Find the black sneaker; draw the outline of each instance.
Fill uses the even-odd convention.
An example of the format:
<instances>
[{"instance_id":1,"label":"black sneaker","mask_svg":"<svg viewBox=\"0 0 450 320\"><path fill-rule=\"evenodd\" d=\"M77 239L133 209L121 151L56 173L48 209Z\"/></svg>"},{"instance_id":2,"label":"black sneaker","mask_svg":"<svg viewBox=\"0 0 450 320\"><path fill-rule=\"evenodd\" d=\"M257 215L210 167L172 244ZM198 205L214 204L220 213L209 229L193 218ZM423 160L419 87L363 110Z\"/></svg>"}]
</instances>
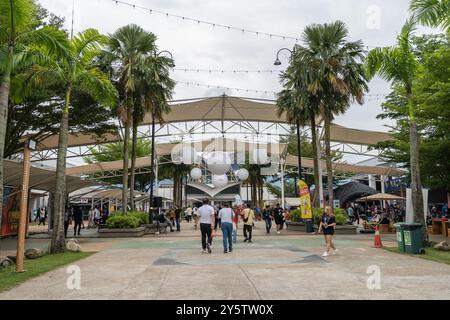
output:
<instances>
[{"instance_id":1,"label":"black sneaker","mask_svg":"<svg viewBox=\"0 0 450 320\"><path fill-rule=\"evenodd\" d=\"M227 252L227 250L224 250L224 254L228 253Z\"/></svg>"},{"instance_id":2,"label":"black sneaker","mask_svg":"<svg viewBox=\"0 0 450 320\"><path fill-rule=\"evenodd\" d=\"M250 243L253 241L250 239L247 241Z\"/></svg>"},{"instance_id":3,"label":"black sneaker","mask_svg":"<svg viewBox=\"0 0 450 320\"><path fill-rule=\"evenodd\" d=\"M231 249L230 247L229 252L232 252L232 248Z\"/></svg>"},{"instance_id":4,"label":"black sneaker","mask_svg":"<svg viewBox=\"0 0 450 320\"><path fill-rule=\"evenodd\" d=\"M243 242L247 242L248 240L246 237Z\"/></svg>"},{"instance_id":5,"label":"black sneaker","mask_svg":"<svg viewBox=\"0 0 450 320\"><path fill-rule=\"evenodd\" d=\"M207 250L210 255L212 251L211 248L211 247L209 243L207 243Z\"/></svg>"}]
</instances>

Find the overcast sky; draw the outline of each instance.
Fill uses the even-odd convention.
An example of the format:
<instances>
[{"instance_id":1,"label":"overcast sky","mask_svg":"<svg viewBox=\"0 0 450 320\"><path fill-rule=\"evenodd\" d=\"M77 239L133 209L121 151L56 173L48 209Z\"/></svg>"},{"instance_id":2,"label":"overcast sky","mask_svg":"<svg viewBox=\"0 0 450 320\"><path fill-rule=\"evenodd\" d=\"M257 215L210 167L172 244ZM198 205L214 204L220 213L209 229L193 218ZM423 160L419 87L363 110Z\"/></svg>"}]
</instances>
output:
<instances>
[{"instance_id":1,"label":"overcast sky","mask_svg":"<svg viewBox=\"0 0 450 320\"><path fill-rule=\"evenodd\" d=\"M395 43L396 36L408 17L409 0L279 0L275 1L263 0L244 1L240 0L213 1L173 0L124 0L136 5L173 14L251 30L296 37L300 37L305 26L314 23L332 22L339 19L347 24L350 34L350 40L362 40L368 47L391 45ZM234 70L238 69L253 70L281 70L285 68L289 57L284 50L280 56L281 66L273 66L277 50L283 47L292 48L296 40L286 40L251 34L199 24L119 4L109 0L75 0L74 31L76 32L92 27L105 34L114 32L118 28L132 22L157 35L159 50L169 50L173 54L177 68L212 69ZM247 74L219 73L205 73L174 71L173 78L178 81L217 85L235 88L276 91L280 89L278 73L251 73ZM353 105L346 114L337 118L336 123L349 127L381 131L389 130L383 125L389 122L376 119L381 110L382 97L368 96L363 106ZM248 93L241 91L201 87L177 83L174 99L181 99L220 95L224 93L231 95L258 98L274 99L273 93ZM70 29L73 0L37 0L46 8L57 15L66 17L66 29ZM385 94L389 92L389 84L377 78L370 82L370 94ZM426 29L419 29L421 34Z\"/></svg>"}]
</instances>

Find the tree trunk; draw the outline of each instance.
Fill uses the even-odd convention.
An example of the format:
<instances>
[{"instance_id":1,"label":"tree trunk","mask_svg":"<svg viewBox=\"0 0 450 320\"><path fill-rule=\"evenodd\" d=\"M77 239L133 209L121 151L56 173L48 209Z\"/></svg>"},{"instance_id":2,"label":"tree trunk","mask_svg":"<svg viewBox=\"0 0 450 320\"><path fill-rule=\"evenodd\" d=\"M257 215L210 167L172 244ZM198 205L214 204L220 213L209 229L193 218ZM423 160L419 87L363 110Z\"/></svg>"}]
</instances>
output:
<instances>
[{"instance_id":1,"label":"tree trunk","mask_svg":"<svg viewBox=\"0 0 450 320\"><path fill-rule=\"evenodd\" d=\"M313 202L313 207L320 207L320 195L322 191L320 190L319 175L319 167L320 159L318 154L317 141L316 127L315 120L315 115L311 113L310 126L311 124L312 144L313 154L314 176L314 180L315 188Z\"/></svg>"},{"instance_id":2,"label":"tree trunk","mask_svg":"<svg viewBox=\"0 0 450 320\"><path fill-rule=\"evenodd\" d=\"M155 174L155 170L154 166L155 162L155 115L152 108L152 126L151 147L151 158L150 189L150 207L153 207L153 196L154 190ZM150 214L150 223L153 223L152 214ZM155 107L154 101L152 104L153 108Z\"/></svg>"},{"instance_id":3,"label":"tree trunk","mask_svg":"<svg viewBox=\"0 0 450 320\"><path fill-rule=\"evenodd\" d=\"M428 240L428 235L425 221L423 205L423 198L421 182L420 176L419 153L419 138L417 130L417 126L414 117L410 121L410 161L411 181L412 199L413 217L415 223L419 223L423 225L423 240L425 244Z\"/></svg>"},{"instance_id":4,"label":"tree trunk","mask_svg":"<svg viewBox=\"0 0 450 320\"><path fill-rule=\"evenodd\" d=\"M68 124L69 108L71 93L71 87L69 86L66 92L65 108L64 109L61 120L59 134L58 150L56 172L56 182L53 200L54 201L52 214L53 218L53 231L51 241L50 252L53 253L65 252L64 221L64 215L66 208L66 158L68 142Z\"/></svg>"},{"instance_id":5,"label":"tree trunk","mask_svg":"<svg viewBox=\"0 0 450 320\"><path fill-rule=\"evenodd\" d=\"M135 169L136 159L137 137L137 120L136 116L133 115L132 136L131 164L130 181L130 202L131 210L134 211L135 209L134 195L135 183Z\"/></svg>"},{"instance_id":6,"label":"tree trunk","mask_svg":"<svg viewBox=\"0 0 450 320\"><path fill-rule=\"evenodd\" d=\"M10 45L8 48L8 55L6 67L0 86L0 197L0 234L2 229L3 195L4 192L3 187L3 163L5 143L6 130L7 126L8 114L8 107L10 87L10 78L12 67L13 54L14 46Z\"/></svg>"},{"instance_id":7,"label":"tree trunk","mask_svg":"<svg viewBox=\"0 0 450 320\"><path fill-rule=\"evenodd\" d=\"M327 114L325 117L325 134L326 156L327 178L328 191L329 195L329 202L328 202L330 207L333 208L333 177L332 164L331 157L330 136L330 118Z\"/></svg>"},{"instance_id":8,"label":"tree trunk","mask_svg":"<svg viewBox=\"0 0 450 320\"><path fill-rule=\"evenodd\" d=\"M123 186L122 195L122 213L125 214L127 213L128 195L128 178L129 168L129 150L130 130L132 110L132 106L128 104L127 109L128 107L127 114L125 124L125 132L123 150L123 156L124 154L123 163L123 177L122 182Z\"/></svg>"}]
</instances>

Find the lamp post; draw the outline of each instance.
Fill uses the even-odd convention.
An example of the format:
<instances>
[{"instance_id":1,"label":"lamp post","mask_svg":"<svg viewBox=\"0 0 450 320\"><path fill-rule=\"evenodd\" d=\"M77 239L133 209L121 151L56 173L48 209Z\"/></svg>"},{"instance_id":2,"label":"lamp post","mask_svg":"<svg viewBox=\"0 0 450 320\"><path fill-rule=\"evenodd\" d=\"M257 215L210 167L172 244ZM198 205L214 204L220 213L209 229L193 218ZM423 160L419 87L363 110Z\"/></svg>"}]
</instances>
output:
<instances>
[{"instance_id":1,"label":"lamp post","mask_svg":"<svg viewBox=\"0 0 450 320\"><path fill-rule=\"evenodd\" d=\"M298 173L299 179L303 179L302 175L301 154L301 146L300 125L300 120L299 116L297 116L296 123L297 144L298 156ZM286 48L282 48L280 49L279 49L276 55L276 59L274 63L274 65L278 66L282 64L280 60L279 59L279 55L281 51L285 50L289 51L291 55L294 53L295 49L293 50Z\"/></svg>"},{"instance_id":2,"label":"lamp post","mask_svg":"<svg viewBox=\"0 0 450 320\"><path fill-rule=\"evenodd\" d=\"M29 140L24 144L23 157L23 175L21 195L20 210L20 214L18 230L17 246L16 263L16 272L24 272L24 256L25 240L26 226L28 214L28 193L29 185L30 163L30 150L34 150L36 146L35 141Z\"/></svg>"},{"instance_id":3,"label":"lamp post","mask_svg":"<svg viewBox=\"0 0 450 320\"><path fill-rule=\"evenodd\" d=\"M150 193L149 202L150 200L149 209L149 222L153 224L153 203L154 189L153 187L155 179L155 169L154 171L155 163L155 144L154 146L155 140L155 103L157 103L153 100L152 108L151 112L152 120L152 126L151 149L151 174L150 189ZM161 54L166 53L169 55L172 62L172 67L173 65L173 57L172 53L166 50L164 50L157 53L155 53L155 57L159 57Z\"/></svg>"}]
</instances>

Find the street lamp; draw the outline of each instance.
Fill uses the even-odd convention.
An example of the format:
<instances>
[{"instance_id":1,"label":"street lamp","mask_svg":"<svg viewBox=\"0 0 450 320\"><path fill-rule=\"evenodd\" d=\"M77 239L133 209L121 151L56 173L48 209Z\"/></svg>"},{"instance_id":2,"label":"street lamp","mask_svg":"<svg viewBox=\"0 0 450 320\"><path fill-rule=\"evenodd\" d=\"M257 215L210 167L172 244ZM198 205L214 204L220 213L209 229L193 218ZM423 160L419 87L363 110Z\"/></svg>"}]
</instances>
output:
<instances>
[{"instance_id":1,"label":"street lamp","mask_svg":"<svg viewBox=\"0 0 450 320\"><path fill-rule=\"evenodd\" d=\"M149 217L150 223L154 222L153 221L153 204L154 192L153 187L155 179L154 165L155 163L155 114L154 110L155 106L155 101L153 101L153 107L151 112L152 114L152 127L151 150L151 172L150 195L149 202L150 200L149 209L150 216ZM172 62L171 67L174 67L173 60L173 56L171 52L166 50L164 50L157 53L155 53L155 57L159 57L161 54L166 53L169 55Z\"/></svg>"},{"instance_id":2,"label":"street lamp","mask_svg":"<svg viewBox=\"0 0 450 320\"><path fill-rule=\"evenodd\" d=\"M300 119L298 115L296 121L297 136L297 140L298 160L298 173L299 179L303 179L301 167L301 142L300 137L301 139L300 132ZM281 51L285 50L289 51L292 56L295 50L296 49L292 50L288 48L282 48L280 49L279 49L276 55L276 61L275 59L274 65L278 66L281 65L281 61L279 59L279 55Z\"/></svg>"},{"instance_id":3,"label":"street lamp","mask_svg":"<svg viewBox=\"0 0 450 320\"><path fill-rule=\"evenodd\" d=\"M276 56L276 61L275 59L274 65L278 66L282 64L280 60L279 59L279 53L284 50L286 50L290 52L291 55L293 52L294 51L287 48L282 48L280 49L279 49Z\"/></svg>"}]
</instances>

